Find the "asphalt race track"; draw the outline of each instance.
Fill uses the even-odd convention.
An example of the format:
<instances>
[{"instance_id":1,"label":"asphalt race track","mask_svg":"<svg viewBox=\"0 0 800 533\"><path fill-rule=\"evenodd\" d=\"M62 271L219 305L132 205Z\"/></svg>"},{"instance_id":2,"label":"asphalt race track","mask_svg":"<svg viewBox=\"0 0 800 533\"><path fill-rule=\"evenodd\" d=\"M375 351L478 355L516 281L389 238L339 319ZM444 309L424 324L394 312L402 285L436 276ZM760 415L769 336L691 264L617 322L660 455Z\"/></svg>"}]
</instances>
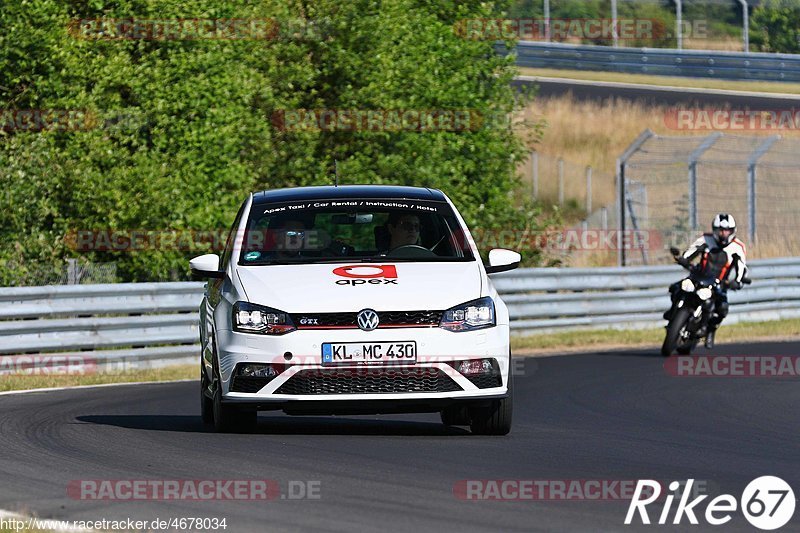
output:
<instances>
[{"instance_id":1,"label":"asphalt race track","mask_svg":"<svg viewBox=\"0 0 800 533\"><path fill-rule=\"evenodd\" d=\"M800 490L800 380L796 378L684 378L668 376L655 349L528 359L516 377L515 424L509 437L477 437L459 428L446 430L436 415L329 417L293 417L262 412L256 434L212 434L200 423L196 383L155 384L0 396L0 509L35 513L41 517L82 520L136 518L227 517L227 531L324 530L349 532L382 529L393 531L754 531L738 510L726 526L689 526L685 518L680 526L625 526L626 501L465 501L454 496L453 486L461 480L516 479L557 480L683 480L689 477L704 481L710 493L729 493L738 499L749 480L775 474ZM67 497L68 482L81 479L128 480L272 479L278 482L286 497L289 481L319 481L319 499L255 501L98 501ZM714 355L798 355L800 342L751 345L717 345ZM800 531L800 508L782 531ZM654 522L662 510L660 505L649 513ZM703 515L706 501L697 507Z\"/></svg>"}]
</instances>

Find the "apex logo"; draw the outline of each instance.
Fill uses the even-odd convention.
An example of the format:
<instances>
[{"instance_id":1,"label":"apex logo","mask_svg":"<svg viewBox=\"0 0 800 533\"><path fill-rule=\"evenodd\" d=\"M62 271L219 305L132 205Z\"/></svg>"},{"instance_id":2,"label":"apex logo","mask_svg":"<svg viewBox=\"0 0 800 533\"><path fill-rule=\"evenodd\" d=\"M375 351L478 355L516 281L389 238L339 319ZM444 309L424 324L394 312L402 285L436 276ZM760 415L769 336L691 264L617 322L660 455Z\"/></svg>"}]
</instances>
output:
<instances>
[{"instance_id":1,"label":"apex logo","mask_svg":"<svg viewBox=\"0 0 800 533\"><path fill-rule=\"evenodd\" d=\"M390 284L397 285L397 274L395 265L373 265L361 264L338 267L333 270L334 275L352 279L338 280L334 283L338 285L348 285L353 286L371 284L371 285L384 284Z\"/></svg>"},{"instance_id":2,"label":"apex logo","mask_svg":"<svg viewBox=\"0 0 800 533\"><path fill-rule=\"evenodd\" d=\"M397 278L396 267L393 265L373 265L362 264L358 265L354 265L338 267L332 272L340 277L355 278ZM361 272L352 272L356 270Z\"/></svg>"}]
</instances>

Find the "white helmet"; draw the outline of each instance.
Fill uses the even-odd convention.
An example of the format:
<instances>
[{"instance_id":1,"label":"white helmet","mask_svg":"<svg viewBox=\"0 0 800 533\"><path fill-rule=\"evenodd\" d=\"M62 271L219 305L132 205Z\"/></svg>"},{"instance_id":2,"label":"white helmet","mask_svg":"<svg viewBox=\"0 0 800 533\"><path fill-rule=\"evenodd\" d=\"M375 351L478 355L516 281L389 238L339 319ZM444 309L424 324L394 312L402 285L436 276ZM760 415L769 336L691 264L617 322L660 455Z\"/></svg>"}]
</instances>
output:
<instances>
[{"instance_id":1,"label":"white helmet","mask_svg":"<svg viewBox=\"0 0 800 533\"><path fill-rule=\"evenodd\" d=\"M724 246L730 243L736 237L736 223L734 218L732 215L725 213L718 213L715 217L712 223L712 230L715 238L720 245ZM726 229L731 231L730 235L724 238L721 235L721 230Z\"/></svg>"}]
</instances>

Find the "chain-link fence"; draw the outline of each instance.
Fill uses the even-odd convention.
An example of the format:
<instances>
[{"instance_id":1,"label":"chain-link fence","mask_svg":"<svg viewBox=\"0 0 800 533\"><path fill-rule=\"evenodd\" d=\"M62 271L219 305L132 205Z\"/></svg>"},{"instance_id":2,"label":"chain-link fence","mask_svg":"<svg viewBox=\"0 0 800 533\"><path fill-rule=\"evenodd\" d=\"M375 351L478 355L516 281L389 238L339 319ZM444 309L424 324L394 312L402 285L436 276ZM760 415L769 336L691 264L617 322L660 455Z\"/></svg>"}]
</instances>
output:
<instances>
[{"instance_id":1,"label":"chain-link fence","mask_svg":"<svg viewBox=\"0 0 800 533\"><path fill-rule=\"evenodd\" d=\"M625 229L641 229L658 235L661 246L648 248L647 253L634 250L621 250L620 264L662 263L669 260L668 245L685 246L702 231L709 231L711 221L716 213L725 212L733 214L737 222L737 234L748 245L748 256L767 257L797 255L800 251L800 233L791 230L800 214L800 139L789 139L778 136L748 136L714 133L701 137L680 137L658 136L648 130L637 139L620 159L617 180L622 179L625 202L620 202L617 195L618 209L624 213Z\"/></svg>"}]
</instances>

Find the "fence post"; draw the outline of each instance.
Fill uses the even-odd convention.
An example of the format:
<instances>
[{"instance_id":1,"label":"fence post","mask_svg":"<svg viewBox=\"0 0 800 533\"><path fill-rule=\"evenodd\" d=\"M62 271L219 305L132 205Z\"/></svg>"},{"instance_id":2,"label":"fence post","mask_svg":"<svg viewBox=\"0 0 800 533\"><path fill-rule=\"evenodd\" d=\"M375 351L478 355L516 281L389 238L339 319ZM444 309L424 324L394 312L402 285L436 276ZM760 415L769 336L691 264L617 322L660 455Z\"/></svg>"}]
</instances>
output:
<instances>
[{"instance_id":1,"label":"fence post","mask_svg":"<svg viewBox=\"0 0 800 533\"><path fill-rule=\"evenodd\" d=\"M586 208L587 216L591 215L592 209L592 167L587 165L586 170Z\"/></svg>"},{"instance_id":2,"label":"fence post","mask_svg":"<svg viewBox=\"0 0 800 533\"><path fill-rule=\"evenodd\" d=\"M749 8L747 0L739 0L742 6L743 10L743 30L744 52L749 54Z\"/></svg>"},{"instance_id":3,"label":"fence post","mask_svg":"<svg viewBox=\"0 0 800 533\"><path fill-rule=\"evenodd\" d=\"M697 175L696 170L697 164L700 158L723 134L719 132L714 132L705 139L690 155L688 159L688 174L689 196L688 216L689 230L692 231L698 227L697 218Z\"/></svg>"},{"instance_id":4,"label":"fence post","mask_svg":"<svg viewBox=\"0 0 800 533\"><path fill-rule=\"evenodd\" d=\"M531 157L532 175L532 190L533 200L538 199L539 185L539 157L537 151L532 151Z\"/></svg>"},{"instance_id":5,"label":"fence post","mask_svg":"<svg viewBox=\"0 0 800 533\"><path fill-rule=\"evenodd\" d=\"M544 0L544 4L543 8L544 12L544 17L545 29L544 27L545 35L545 41L550 43L551 38L550 25L551 27L550 20L550 0Z\"/></svg>"},{"instance_id":6,"label":"fence post","mask_svg":"<svg viewBox=\"0 0 800 533\"><path fill-rule=\"evenodd\" d=\"M612 18L612 25L613 47L616 48L619 46L619 38L617 26L618 25L618 21L617 0L611 0Z\"/></svg>"},{"instance_id":7,"label":"fence post","mask_svg":"<svg viewBox=\"0 0 800 533\"><path fill-rule=\"evenodd\" d=\"M77 285L79 280L77 260L73 258L67 258L67 284L72 285Z\"/></svg>"},{"instance_id":8,"label":"fence post","mask_svg":"<svg viewBox=\"0 0 800 533\"><path fill-rule=\"evenodd\" d=\"M747 192L748 214L748 237L751 243L755 243L757 231L757 213L756 209L757 197L756 193L757 165L758 161L772 146L776 142L782 138L779 134L768 138L753 152L748 160L748 187Z\"/></svg>"},{"instance_id":9,"label":"fence post","mask_svg":"<svg viewBox=\"0 0 800 533\"><path fill-rule=\"evenodd\" d=\"M562 158L558 158L558 196L559 206L563 206L564 202L564 162Z\"/></svg>"},{"instance_id":10,"label":"fence post","mask_svg":"<svg viewBox=\"0 0 800 533\"><path fill-rule=\"evenodd\" d=\"M617 203L619 218L618 224L620 232L620 238L624 235L626 214L625 211L625 198L626 194L625 181L625 168L628 161L645 143L648 140L656 135L649 129L647 129L639 135L616 161L616 185L618 193ZM618 262L619 266L625 266L626 259L624 246L618 246Z\"/></svg>"}]
</instances>

